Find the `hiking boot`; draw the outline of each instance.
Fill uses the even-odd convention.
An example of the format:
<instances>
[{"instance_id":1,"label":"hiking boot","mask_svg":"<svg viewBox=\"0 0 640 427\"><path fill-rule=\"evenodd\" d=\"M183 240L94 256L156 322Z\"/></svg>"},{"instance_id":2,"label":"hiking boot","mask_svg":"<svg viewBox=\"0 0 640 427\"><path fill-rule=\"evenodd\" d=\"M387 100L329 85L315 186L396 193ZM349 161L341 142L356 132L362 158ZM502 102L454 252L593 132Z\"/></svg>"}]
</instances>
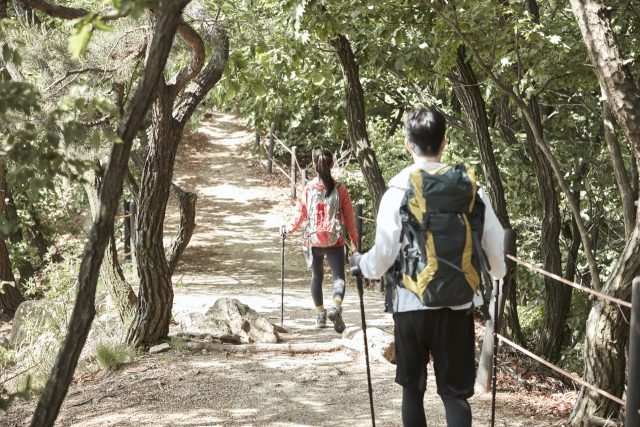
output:
<instances>
[{"instance_id":1,"label":"hiking boot","mask_svg":"<svg viewBox=\"0 0 640 427\"><path fill-rule=\"evenodd\" d=\"M322 312L317 312L317 315L316 328L326 328L327 311L325 310Z\"/></svg>"},{"instance_id":2,"label":"hiking boot","mask_svg":"<svg viewBox=\"0 0 640 427\"><path fill-rule=\"evenodd\" d=\"M334 329L337 333L341 333L345 330L346 326L342 318L342 306L332 306L328 313L328 318L332 321L334 325Z\"/></svg>"}]
</instances>

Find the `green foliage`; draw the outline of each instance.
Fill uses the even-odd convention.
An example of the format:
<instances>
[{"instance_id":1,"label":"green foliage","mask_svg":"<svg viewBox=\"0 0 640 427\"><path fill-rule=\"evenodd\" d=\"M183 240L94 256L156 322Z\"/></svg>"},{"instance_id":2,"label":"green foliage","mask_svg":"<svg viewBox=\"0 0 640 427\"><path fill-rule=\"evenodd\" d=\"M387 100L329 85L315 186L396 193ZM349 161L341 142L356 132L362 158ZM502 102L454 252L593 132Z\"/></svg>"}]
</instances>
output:
<instances>
[{"instance_id":1,"label":"green foliage","mask_svg":"<svg viewBox=\"0 0 640 427\"><path fill-rule=\"evenodd\" d=\"M116 342L112 340L100 340L96 346L96 356L101 365L107 369L114 370L128 361L133 361L134 352L132 347L125 343L121 342Z\"/></svg>"},{"instance_id":2,"label":"green foliage","mask_svg":"<svg viewBox=\"0 0 640 427\"><path fill-rule=\"evenodd\" d=\"M0 388L0 409L8 412L11 405L15 399L22 399L27 401L31 400L31 377L27 376L24 382L17 392L13 393L9 393L2 385Z\"/></svg>"}]
</instances>

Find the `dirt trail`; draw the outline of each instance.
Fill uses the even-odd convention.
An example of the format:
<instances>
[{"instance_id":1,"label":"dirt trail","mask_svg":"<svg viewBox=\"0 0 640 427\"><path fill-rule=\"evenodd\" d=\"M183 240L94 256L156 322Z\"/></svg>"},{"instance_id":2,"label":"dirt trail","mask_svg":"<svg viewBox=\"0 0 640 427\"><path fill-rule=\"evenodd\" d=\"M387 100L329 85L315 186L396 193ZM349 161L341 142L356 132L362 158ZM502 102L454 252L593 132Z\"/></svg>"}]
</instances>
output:
<instances>
[{"instance_id":1,"label":"dirt trail","mask_svg":"<svg viewBox=\"0 0 640 427\"><path fill-rule=\"evenodd\" d=\"M301 355L256 353L187 352L173 351L159 355L148 355L106 377L71 385L56 426L159 426L168 427L215 426L371 426L364 359L361 353L349 350ZM175 311L205 311L220 297L236 298L268 316L275 324L280 320L280 240L277 231L293 205L288 187L274 178L266 179L262 168L246 150L252 133L240 125L238 116L214 112L202 124L197 132L186 132L173 179L181 188L198 194L196 230L175 274ZM320 330L314 329L315 313L309 290L310 273L305 268L298 234L289 238L286 245L285 326L290 332L282 336L288 342L325 342L341 338L330 328ZM373 360L372 371L377 426L401 426L401 388L394 383L395 365ZM536 426L561 425L560 418L523 416L516 413L520 402L506 394L500 394L497 426ZM428 426L445 426L444 408L436 392L431 366L425 404ZM383 311L382 297L368 291L365 298L369 325L392 331L392 320ZM35 404L19 402L5 415L0 415L0 426L27 426ZM471 398L475 426L489 426L490 395L482 395ZM347 325L360 325L357 291L352 286L347 288L344 313ZM178 224L178 211L174 201L169 202L165 236L168 243ZM329 274L324 285L325 302L330 305L332 287Z\"/></svg>"}]
</instances>

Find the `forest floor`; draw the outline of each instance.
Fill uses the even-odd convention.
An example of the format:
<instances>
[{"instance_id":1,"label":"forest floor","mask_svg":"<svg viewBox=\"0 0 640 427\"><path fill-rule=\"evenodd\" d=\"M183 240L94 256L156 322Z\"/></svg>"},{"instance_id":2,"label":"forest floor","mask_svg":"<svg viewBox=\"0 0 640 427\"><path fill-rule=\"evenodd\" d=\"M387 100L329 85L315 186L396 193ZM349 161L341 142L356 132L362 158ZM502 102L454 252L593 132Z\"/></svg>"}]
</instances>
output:
<instances>
[{"instance_id":1,"label":"forest floor","mask_svg":"<svg viewBox=\"0 0 640 427\"><path fill-rule=\"evenodd\" d=\"M168 353L141 356L112 373L102 374L72 383L55 426L248 426L366 426L371 424L363 353L345 349L340 351L308 354L197 352L172 350ZM220 297L236 298L277 323L280 319L280 239L277 228L288 218L293 206L289 184L279 171L268 177L259 159L248 151L254 134L242 126L237 115L214 112L207 115L197 131L186 131L178 156L173 180L181 187L198 195L196 229L174 275L175 293L174 312L205 311ZM289 332L281 335L285 342L317 343L340 339L333 329L315 330L315 312L309 290L310 273L306 270L298 233L286 239L284 326ZM571 405L563 395L508 392L498 392L496 426L561 426ZM374 359L371 364L377 424L381 426L401 426L401 388L394 383L395 365ZM382 296L369 289L365 294L368 325L393 333L392 318L384 313ZM425 406L428 426L445 426L444 407L437 393L431 364ZM28 426L35 402L16 402L8 414L0 415L0 426ZM491 412L491 394L476 394L470 399L475 426L488 426ZM344 315L347 326L360 325L359 303L354 284L349 282L344 303ZM166 223L166 244L177 229L180 211L174 201L170 199ZM325 300L330 306L332 287L328 267L324 285ZM173 327L171 334L179 333L179 327ZM479 339L483 331L478 327ZM544 399L544 406L536 407Z\"/></svg>"}]
</instances>

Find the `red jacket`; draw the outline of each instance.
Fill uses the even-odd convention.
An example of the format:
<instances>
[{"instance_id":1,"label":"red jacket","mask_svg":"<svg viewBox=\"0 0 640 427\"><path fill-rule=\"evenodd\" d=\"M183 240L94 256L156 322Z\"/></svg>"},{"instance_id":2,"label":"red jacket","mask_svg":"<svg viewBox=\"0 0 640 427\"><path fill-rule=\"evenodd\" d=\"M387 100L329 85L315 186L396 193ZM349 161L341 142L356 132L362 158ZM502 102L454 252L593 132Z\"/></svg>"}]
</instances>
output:
<instances>
[{"instance_id":1,"label":"red jacket","mask_svg":"<svg viewBox=\"0 0 640 427\"><path fill-rule=\"evenodd\" d=\"M324 185L316 178L304 187L297 199L294 217L287 226L287 233L294 233L307 218L307 203L310 186L320 189L325 189ZM353 208L349 193L344 185L339 185L336 181L336 187L339 194L340 209L340 213L347 229L351 240L355 244L357 244L358 238L357 232L355 226L355 222ZM331 247L344 245L344 234L340 236L338 243Z\"/></svg>"}]
</instances>

